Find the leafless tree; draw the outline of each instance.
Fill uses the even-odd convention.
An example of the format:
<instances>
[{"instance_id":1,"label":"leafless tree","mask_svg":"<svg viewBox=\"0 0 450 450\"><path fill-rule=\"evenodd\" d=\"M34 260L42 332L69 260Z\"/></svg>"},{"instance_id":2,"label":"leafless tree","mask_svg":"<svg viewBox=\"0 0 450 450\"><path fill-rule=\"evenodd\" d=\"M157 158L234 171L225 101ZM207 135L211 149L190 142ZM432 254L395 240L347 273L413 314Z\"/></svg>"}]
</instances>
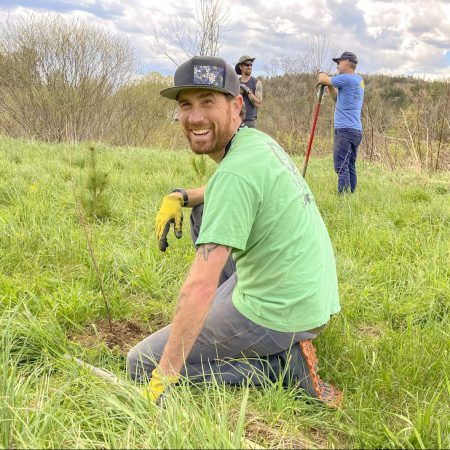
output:
<instances>
[{"instance_id":1,"label":"leafless tree","mask_svg":"<svg viewBox=\"0 0 450 450\"><path fill-rule=\"evenodd\" d=\"M277 57L271 62L273 67L279 66L281 71L287 74L316 73L320 70L327 72L331 71L333 64L332 58L336 53L336 45L323 34L307 35L303 42L303 46L298 54L288 55L281 57Z\"/></svg>"},{"instance_id":2,"label":"leafless tree","mask_svg":"<svg viewBox=\"0 0 450 450\"><path fill-rule=\"evenodd\" d=\"M330 71L333 64L332 58L335 53L335 45L323 34L311 35L303 39L303 46L298 54L278 56L269 61L269 66L264 67L270 78L281 72L291 80L297 80L289 92L297 92L295 96L282 94L282 88L275 87L283 99L284 112L289 112L286 116L287 127L292 131L294 142L298 139L297 135L303 136L310 128L314 110L317 100L316 91L317 78L316 74L319 70ZM281 126L282 120L279 114L274 122L277 126ZM265 105L269 100L266 95ZM272 110L265 112L272 115ZM292 145L287 143L287 147Z\"/></svg>"},{"instance_id":3,"label":"leafless tree","mask_svg":"<svg viewBox=\"0 0 450 450\"><path fill-rule=\"evenodd\" d=\"M188 58L198 55L206 55L217 56L223 44L224 34L231 29L229 18L229 14L230 6L223 0L196 0L195 15L190 21L180 17L172 17L167 25L163 26L160 31L154 30L154 36L155 44L159 52L175 64L179 65L182 59Z\"/></svg>"},{"instance_id":4,"label":"leafless tree","mask_svg":"<svg viewBox=\"0 0 450 450\"><path fill-rule=\"evenodd\" d=\"M40 17L34 15L11 22L4 22L0 26L0 129L8 134L26 136L52 141L100 139L109 122L112 108L111 101L112 94L129 79L134 67L134 54L126 40L112 35L104 29L76 20L65 19L58 15L48 15Z\"/></svg>"}]
</instances>

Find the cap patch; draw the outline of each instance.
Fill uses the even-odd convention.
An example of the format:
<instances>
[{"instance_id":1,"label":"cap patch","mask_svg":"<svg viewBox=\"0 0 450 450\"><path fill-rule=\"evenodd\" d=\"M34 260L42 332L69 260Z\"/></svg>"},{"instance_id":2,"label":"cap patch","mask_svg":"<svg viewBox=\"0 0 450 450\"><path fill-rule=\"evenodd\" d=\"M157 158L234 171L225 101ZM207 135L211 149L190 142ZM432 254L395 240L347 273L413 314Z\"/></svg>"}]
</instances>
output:
<instances>
[{"instance_id":1,"label":"cap patch","mask_svg":"<svg viewBox=\"0 0 450 450\"><path fill-rule=\"evenodd\" d=\"M224 87L225 69L224 67L211 65L194 65L193 70L193 85L207 85L220 87Z\"/></svg>"}]
</instances>

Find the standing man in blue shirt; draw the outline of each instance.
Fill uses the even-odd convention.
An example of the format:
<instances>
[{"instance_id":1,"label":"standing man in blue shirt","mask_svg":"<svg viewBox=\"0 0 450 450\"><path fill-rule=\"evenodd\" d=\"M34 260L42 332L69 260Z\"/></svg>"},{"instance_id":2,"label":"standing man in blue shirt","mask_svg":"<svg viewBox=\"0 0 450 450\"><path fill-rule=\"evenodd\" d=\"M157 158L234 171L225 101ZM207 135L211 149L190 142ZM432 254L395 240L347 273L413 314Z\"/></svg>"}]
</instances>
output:
<instances>
[{"instance_id":1,"label":"standing man in blue shirt","mask_svg":"<svg viewBox=\"0 0 450 450\"><path fill-rule=\"evenodd\" d=\"M339 194L350 191L354 193L357 183L357 178L355 166L358 148L362 139L361 111L364 97L364 82L361 76L355 73L358 60L354 53L346 51L338 58L332 58L337 64L338 75L331 77L320 71L318 80L320 84L327 86L330 96L336 103L334 119L334 142L333 151L334 167L338 177L338 190Z\"/></svg>"}]
</instances>

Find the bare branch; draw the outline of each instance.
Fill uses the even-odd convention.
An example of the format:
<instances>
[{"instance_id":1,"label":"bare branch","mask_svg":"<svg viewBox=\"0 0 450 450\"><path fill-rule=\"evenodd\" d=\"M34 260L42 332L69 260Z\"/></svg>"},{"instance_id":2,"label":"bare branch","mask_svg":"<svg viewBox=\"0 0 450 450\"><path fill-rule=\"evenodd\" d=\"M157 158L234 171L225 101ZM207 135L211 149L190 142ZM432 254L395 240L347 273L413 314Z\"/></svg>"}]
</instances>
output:
<instances>
[{"instance_id":1,"label":"bare branch","mask_svg":"<svg viewBox=\"0 0 450 450\"><path fill-rule=\"evenodd\" d=\"M217 56L222 46L225 33L231 29L229 18L230 7L225 4L225 0L196 0L195 15L189 22L184 18L172 17L167 25L162 25L160 31L154 30L154 43L161 55L168 59L176 65L180 65L180 59L177 55L177 49L183 53L183 56L189 58L198 55L206 55Z\"/></svg>"}]
</instances>

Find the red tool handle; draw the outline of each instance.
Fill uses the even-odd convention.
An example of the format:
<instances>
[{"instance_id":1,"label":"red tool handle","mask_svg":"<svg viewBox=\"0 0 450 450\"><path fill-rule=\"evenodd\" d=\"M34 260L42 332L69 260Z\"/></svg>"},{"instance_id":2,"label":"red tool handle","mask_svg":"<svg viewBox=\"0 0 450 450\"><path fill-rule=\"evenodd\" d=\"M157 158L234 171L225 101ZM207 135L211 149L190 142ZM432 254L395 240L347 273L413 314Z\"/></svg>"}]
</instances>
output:
<instances>
[{"instance_id":1,"label":"red tool handle","mask_svg":"<svg viewBox=\"0 0 450 450\"><path fill-rule=\"evenodd\" d=\"M302 176L305 177L306 172L309 159L311 151L317 120L320 108L321 101L323 96L325 86L323 85L322 84L320 88L318 102L316 108L313 123L311 132L307 151L306 154L305 161L303 169Z\"/></svg>"}]
</instances>

